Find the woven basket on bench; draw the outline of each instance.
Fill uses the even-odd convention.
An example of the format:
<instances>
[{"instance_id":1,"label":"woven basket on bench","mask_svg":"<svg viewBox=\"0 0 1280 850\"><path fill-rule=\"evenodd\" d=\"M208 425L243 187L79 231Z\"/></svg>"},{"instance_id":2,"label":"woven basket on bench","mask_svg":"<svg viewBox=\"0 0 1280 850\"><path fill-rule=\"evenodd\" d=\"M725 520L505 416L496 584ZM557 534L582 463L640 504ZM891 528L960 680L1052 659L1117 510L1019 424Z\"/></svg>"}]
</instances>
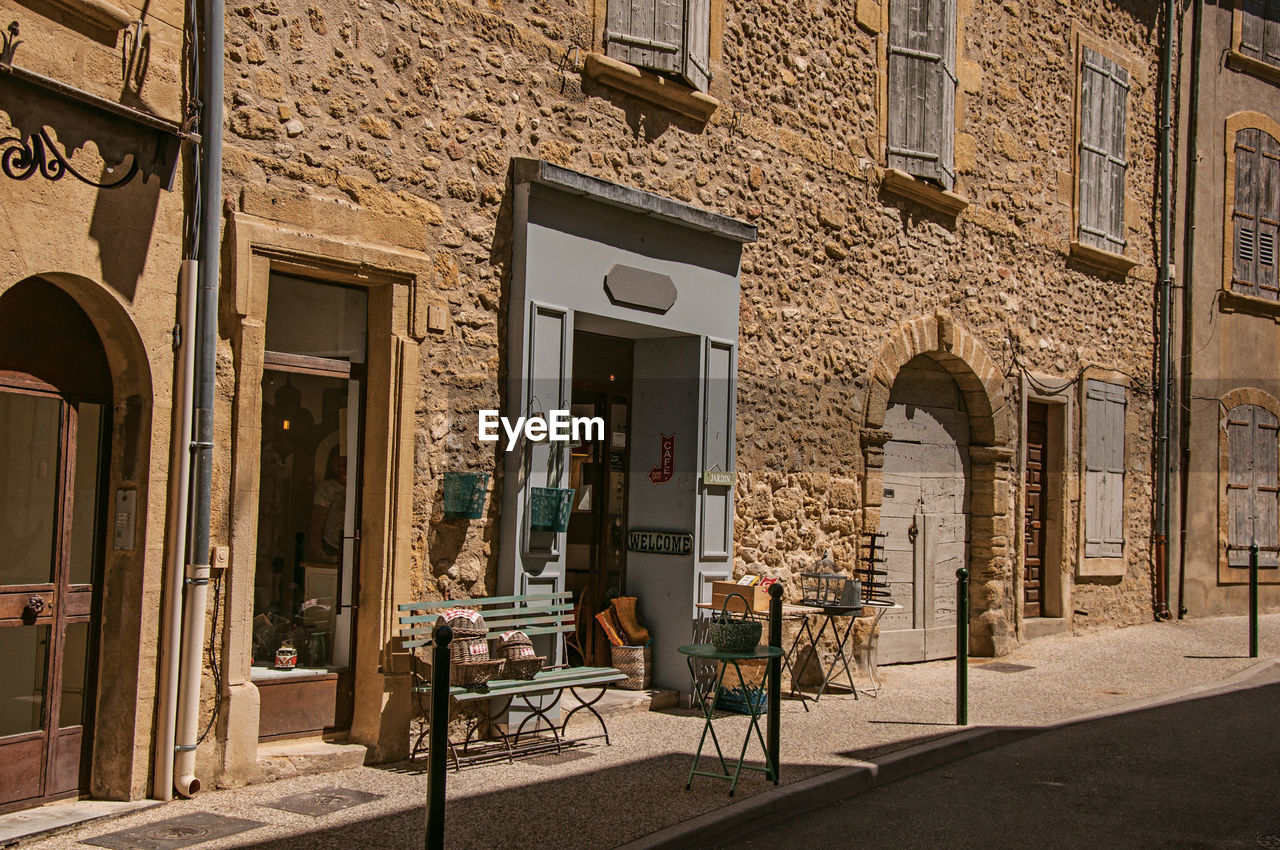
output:
<instances>
[{"instance_id":1,"label":"woven basket on bench","mask_svg":"<svg viewBox=\"0 0 1280 850\"><path fill-rule=\"evenodd\" d=\"M536 656L531 639L523 632L515 630L504 633L499 640L499 653L504 659L506 663L504 674L505 678L525 680L533 679L545 662L545 658Z\"/></svg>"},{"instance_id":2,"label":"woven basket on bench","mask_svg":"<svg viewBox=\"0 0 1280 850\"><path fill-rule=\"evenodd\" d=\"M487 638L487 628L483 616L472 608L450 608L441 612L435 626L449 625L453 632L453 638L450 644L450 684L463 687L482 684L497 676L502 666L501 661L491 661Z\"/></svg>"}]
</instances>

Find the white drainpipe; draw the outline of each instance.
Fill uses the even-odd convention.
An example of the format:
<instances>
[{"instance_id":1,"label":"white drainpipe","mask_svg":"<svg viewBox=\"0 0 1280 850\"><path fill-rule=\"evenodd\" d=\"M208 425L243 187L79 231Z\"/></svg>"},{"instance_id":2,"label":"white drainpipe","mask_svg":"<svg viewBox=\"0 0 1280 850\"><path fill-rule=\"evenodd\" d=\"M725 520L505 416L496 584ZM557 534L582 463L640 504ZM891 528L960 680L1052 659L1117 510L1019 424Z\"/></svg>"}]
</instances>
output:
<instances>
[{"instance_id":1,"label":"white drainpipe","mask_svg":"<svg viewBox=\"0 0 1280 850\"><path fill-rule=\"evenodd\" d=\"M181 321L179 328L178 368L175 377L173 410L177 425L171 450L172 490L173 500L168 520L167 579L164 584L158 717L155 751L155 770L152 793L157 800L168 800L172 798L181 634L183 570L186 549L191 459L192 410L194 390L195 330L197 262L184 259L181 272Z\"/></svg>"}]
</instances>

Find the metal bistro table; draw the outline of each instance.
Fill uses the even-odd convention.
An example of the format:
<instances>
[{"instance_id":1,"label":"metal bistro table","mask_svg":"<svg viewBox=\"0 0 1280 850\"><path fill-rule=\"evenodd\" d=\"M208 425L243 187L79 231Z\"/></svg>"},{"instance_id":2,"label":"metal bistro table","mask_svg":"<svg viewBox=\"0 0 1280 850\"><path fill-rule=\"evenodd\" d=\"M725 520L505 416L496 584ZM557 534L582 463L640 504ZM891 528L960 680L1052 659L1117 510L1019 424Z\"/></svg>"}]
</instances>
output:
<instances>
[{"instance_id":1,"label":"metal bistro table","mask_svg":"<svg viewBox=\"0 0 1280 850\"><path fill-rule=\"evenodd\" d=\"M780 647L761 645L750 652L742 653L718 652L712 644L681 645L677 651L686 656L691 676L696 679L694 660L717 662L719 667L710 699L698 700L705 717L704 727L685 788L690 790L694 775L731 780L729 795L733 797L742 769L763 771L777 785L778 778L772 767L772 760L758 722L760 716L759 703L748 694L746 701L750 721L735 769L730 772L713 725L715 706L721 692L725 675L731 663L741 683L746 681L739 666L740 661L778 658L783 654ZM721 770L719 773L697 770L708 733L715 747ZM744 764L753 729L764 754L764 768ZM770 666L766 665L760 688L761 694L767 694Z\"/></svg>"},{"instance_id":2,"label":"metal bistro table","mask_svg":"<svg viewBox=\"0 0 1280 850\"><path fill-rule=\"evenodd\" d=\"M814 605L784 606L784 617L801 620L801 626L783 660L784 671L791 673L791 686L788 696L800 698L806 710L809 698L817 702L837 675L836 666L840 664L854 698L858 698L859 691L854 682L850 660L847 654L849 640L854 629L856 619L870 617L872 621L866 644L859 648L859 655L872 687L861 692L875 697L881 688L877 661L878 627L880 620L887 611L903 609L901 605L890 602L871 601L852 606L820 606ZM824 672L822 683L814 696L810 697L799 689L797 672L794 668L795 653L806 635L810 645L816 648L829 625L835 642L836 652ZM811 619L816 616L823 617L816 635L811 626ZM847 617L848 622L842 633L836 617Z\"/></svg>"}]
</instances>

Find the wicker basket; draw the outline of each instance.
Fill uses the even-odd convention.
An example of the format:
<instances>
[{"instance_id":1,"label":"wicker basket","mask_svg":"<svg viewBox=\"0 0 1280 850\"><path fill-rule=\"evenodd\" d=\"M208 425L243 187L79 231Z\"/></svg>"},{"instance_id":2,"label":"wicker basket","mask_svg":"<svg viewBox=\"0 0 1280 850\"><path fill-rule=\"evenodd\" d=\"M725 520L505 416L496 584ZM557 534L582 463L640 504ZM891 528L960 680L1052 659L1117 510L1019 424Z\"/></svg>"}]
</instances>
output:
<instances>
[{"instance_id":1,"label":"wicker basket","mask_svg":"<svg viewBox=\"0 0 1280 850\"><path fill-rule=\"evenodd\" d=\"M508 660L528 659L535 656L531 638L522 631L509 631L502 634L499 639L499 655Z\"/></svg>"},{"instance_id":2,"label":"wicker basket","mask_svg":"<svg viewBox=\"0 0 1280 850\"><path fill-rule=\"evenodd\" d=\"M484 662L491 660L488 641L483 638L463 638L454 640L450 645L450 665Z\"/></svg>"},{"instance_id":3,"label":"wicker basket","mask_svg":"<svg viewBox=\"0 0 1280 850\"><path fill-rule=\"evenodd\" d=\"M748 653L754 651L759 644L762 632L762 622L755 620L749 612L750 602L740 594L731 592L725 599L721 611L713 613L708 629L708 639L718 652L727 653ZM744 601L744 612L741 619L735 619L734 615L727 610L728 603L734 596Z\"/></svg>"},{"instance_id":4,"label":"wicker basket","mask_svg":"<svg viewBox=\"0 0 1280 850\"><path fill-rule=\"evenodd\" d=\"M649 688L651 683L651 648L647 646L623 646L611 645L612 665L629 677L625 680L615 683L616 688L627 690L644 690Z\"/></svg>"},{"instance_id":5,"label":"wicker basket","mask_svg":"<svg viewBox=\"0 0 1280 850\"><path fill-rule=\"evenodd\" d=\"M532 680L542 668L545 662L545 657L535 656L531 657L515 658L509 657L504 660L505 667L502 674L504 678L523 680Z\"/></svg>"},{"instance_id":6,"label":"wicker basket","mask_svg":"<svg viewBox=\"0 0 1280 850\"><path fill-rule=\"evenodd\" d=\"M450 685L470 689L487 690L486 683L500 674L505 662L499 659L454 664L450 664Z\"/></svg>"},{"instance_id":7,"label":"wicker basket","mask_svg":"<svg viewBox=\"0 0 1280 850\"><path fill-rule=\"evenodd\" d=\"M446 624L452 629L453 635L450 647L450 661L453 666L477 662L488 662L490 658L487 639L487 627L481 614L474 609L462 608L449 608L441 612L437 619L436 628Z\"/></svg>"}]
</instances>

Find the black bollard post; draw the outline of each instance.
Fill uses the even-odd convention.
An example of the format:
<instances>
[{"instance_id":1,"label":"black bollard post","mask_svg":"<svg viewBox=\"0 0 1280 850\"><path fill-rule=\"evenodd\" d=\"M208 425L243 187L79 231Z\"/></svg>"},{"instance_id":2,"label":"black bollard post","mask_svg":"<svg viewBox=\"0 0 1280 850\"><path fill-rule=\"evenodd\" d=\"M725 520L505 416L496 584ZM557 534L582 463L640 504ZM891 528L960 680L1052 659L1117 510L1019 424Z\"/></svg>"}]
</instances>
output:
<instances>
[{"instance_id":1,"label":"black bollard post","mask_svg":"<svg viewBox=\"0 0 1280 850\"><path fill-rule=\"evenodd\" d=\"M769 751L766 755L772 768L775 784L779 781L780 717L782 660L780 656L769 660L769 678L767 718L767 739ZM769 609L769 645L781 649L782 645L782 587L780 582L772 585L769 589L770 598Z\"/></svg>"},{"instance_id":2,"label":"black bollard post","mask_svg":"<svg viewBox=\"0 0 1280 850\"><path fill-rule=\"evenodd\" d=\"M968 570L962 567L956 571L957 583L956 672L956 725L962 726L967 725L968 696L967 692L968 650L968 623L969 605Z\"/></svg>"},{"instance_id":3,"label":"black bollard post","mask_svg":"<svg viewBox=\"0 0 1280 850\"><path fill-rule=\"evenodd\" d=\"M1257 659L1259 650L1258 627L1258 556L1259 548L1256 542L1252 542L1249 551L1249 656Z\"/></svg>"},{"instance_id":4,"label":"black bollard post","mask_svg":"<svg viewBox=\"0 0 1280 850\"><path fill-rule=\"evenodd\" d=\"M453 635L450 626L442 625L434 629L429 717L428 784L428 801L425 846L426 850L444 850L444 831L446 776L448 753L449 702L450 696L449 650Z\"/></svg>"}]
</instances>

